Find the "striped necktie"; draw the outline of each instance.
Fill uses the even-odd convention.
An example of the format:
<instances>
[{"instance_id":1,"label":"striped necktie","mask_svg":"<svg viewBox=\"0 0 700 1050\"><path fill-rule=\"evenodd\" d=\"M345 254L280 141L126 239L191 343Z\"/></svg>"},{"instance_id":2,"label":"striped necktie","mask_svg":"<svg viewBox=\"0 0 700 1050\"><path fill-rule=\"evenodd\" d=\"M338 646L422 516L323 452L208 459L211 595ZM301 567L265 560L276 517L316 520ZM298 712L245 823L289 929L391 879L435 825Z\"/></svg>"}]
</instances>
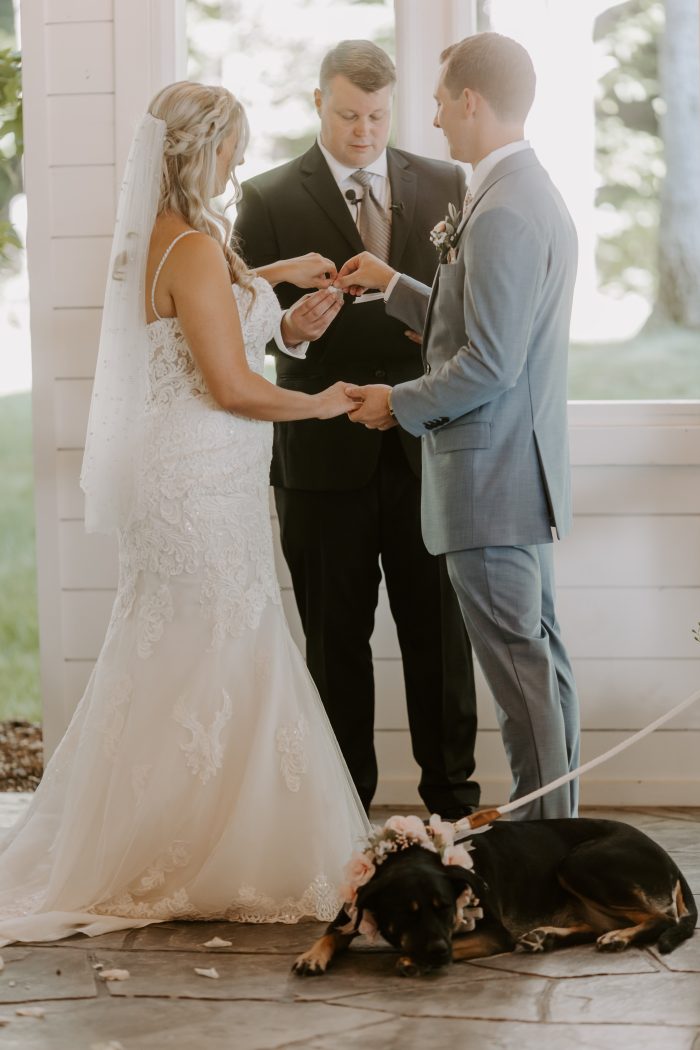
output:
<instances>
[{"instance_id":1,"label":"striped necktie","mask_svg":"<svg viewBox=\"0 0 700 1050\"><path fill-rule=\"evenodd\" d=\"M388 261L391 241L391 223L389 217L375 196L372 187L372 175L363 169L359 169L353 174L352 179L361 185L364 191L361 201L358 226L360 235L365 248L383 261Z\"/></svg>"}]
</instances>

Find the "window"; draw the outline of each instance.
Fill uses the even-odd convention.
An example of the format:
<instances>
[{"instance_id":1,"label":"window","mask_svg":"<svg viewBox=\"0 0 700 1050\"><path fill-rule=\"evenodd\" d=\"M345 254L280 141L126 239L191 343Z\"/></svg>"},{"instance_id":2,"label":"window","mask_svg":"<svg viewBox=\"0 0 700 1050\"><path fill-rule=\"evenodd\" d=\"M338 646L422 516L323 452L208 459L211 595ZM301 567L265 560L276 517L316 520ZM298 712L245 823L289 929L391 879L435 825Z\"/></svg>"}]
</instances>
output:
<instances>
[{"instance_id":1,"label":"window","mask_svg":"<svg viewBox=\"0 0 700 1050\"><path fill-rule=\"evenodd\" d=\"M191 79L223 84L236 94L246 107L251 127L251 141L239 176L244 180L303 153L314 141L319 127L313 103L313 91L318 85L318 72L323 55L340 40L360 37L373 40L394 56L393 0L285 0L225 0L217 5L203 0L187 0L188 75Z\"/></svg>"},{"instance_id":2,"label":"window","mask_svg":"<svg viewBox=\"0 0 700 1050\"><path fill-rule=\"evenodd\" d=\"M569 397L582 400L700 399L700 140L700 56L697 0L479 0L477 26L508 34L521 41L533 57L538 76L537 98L525 131L568 204L579 232L580 260L572 326ZM187 0L191 78L225 83L243 99L249 113L253 136L241 174L244 179L301 153L312 142L318 128L312 98L321 57L338 39L368 37L394 52L394 6L391 0L289 0L284 6L272 0ZM426 56L426 68L415 71L428 97L438 56Z\"/></svg>"},{"instance_id":3,"label":"window","mask_svg":"<svg viewBox=\"0 0 700 1050\"><path fill-rule=\"evenodd\" d=\"M485 0L480 24L518 39L531 52L538 76L537 96L526 131L542 161L566 199L580 235L580 263L573 318L570 363L570 395L572 399L700 399L700 167L700 55L697 0L587 0L586 4L557 0Z\"/></svg>"}]
</instances>

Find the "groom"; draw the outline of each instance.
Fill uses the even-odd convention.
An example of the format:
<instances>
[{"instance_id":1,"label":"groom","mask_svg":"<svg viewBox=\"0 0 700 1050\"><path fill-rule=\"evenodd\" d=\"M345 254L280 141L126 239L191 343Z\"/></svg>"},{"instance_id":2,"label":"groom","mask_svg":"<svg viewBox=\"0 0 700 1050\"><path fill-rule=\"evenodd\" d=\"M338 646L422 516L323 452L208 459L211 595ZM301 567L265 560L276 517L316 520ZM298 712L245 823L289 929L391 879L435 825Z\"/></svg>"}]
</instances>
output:
<instances>
[{"instance_id":1,"label":"groom","mask_svg":"<svg viewBox=\"0 0 700 1050\"><path fill-rule=\"evenodd\" d=\"M422 534L431 553L446 553L448 568L476 654L493 693L513 778L512 798L521 797L576 767L579 753L578 701L573 675L555 615L551 533L567 534L571 521L566 402L568 338L577 253L576 233L564 203L523 136L523 126L534 96L535 76L528 53L512 39L486 32L468 38L442 52L434 123L444 131L453 158L474 165L461 217L441 248L441 266L431 289L364 252L345 263L335 283L355 294L367 287L385 289L386 311L423 333L425 376L392 388L382 385L348 387L348 393L362 402L351 418L367 427L386 431L396 425L423 438ZM577 794L573 782L516 812L519 818L576 816Z\"/></svg>"}]
</instances>

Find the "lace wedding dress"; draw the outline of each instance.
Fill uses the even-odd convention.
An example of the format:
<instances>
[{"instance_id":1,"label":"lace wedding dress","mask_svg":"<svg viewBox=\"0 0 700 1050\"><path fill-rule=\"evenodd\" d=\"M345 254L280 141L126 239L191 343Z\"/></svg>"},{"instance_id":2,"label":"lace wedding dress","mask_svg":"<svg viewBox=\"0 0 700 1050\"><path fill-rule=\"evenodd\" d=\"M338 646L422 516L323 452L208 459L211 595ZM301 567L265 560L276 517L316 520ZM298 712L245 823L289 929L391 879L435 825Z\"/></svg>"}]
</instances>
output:
<instances>
[{"instance_id":1,"label":"lace wedding dress","mask_svg":"<svg viewBox=\"0 0 700 1050\"><path fill-rule=\"evenodd\" d=\"M267 490L273 425L224 412L211 397L175 318L150 323L146 440L135 510L120 537L120 575L117 595L104 645L84 696L23 820L9 834L0 853L0 941L57 939L79 931L90 935L172 919L223 919L250 922L294 922L306 915L329 921L337 913L343 865L369 829L317 693L285 620L274 565ZM279 322L280 308L268 282L255 278L255 294L234 285L250 368L261 374L266 346Z\"/></svg>"}]
</instances>

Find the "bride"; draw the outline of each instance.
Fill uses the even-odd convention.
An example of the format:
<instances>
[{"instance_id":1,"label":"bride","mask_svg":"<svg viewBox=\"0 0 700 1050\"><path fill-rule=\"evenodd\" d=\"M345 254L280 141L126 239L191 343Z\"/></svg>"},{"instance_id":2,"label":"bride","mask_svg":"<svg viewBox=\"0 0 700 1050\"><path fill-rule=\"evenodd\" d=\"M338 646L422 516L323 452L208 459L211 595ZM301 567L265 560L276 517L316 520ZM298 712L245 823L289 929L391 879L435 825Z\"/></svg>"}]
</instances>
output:
<instances>
[{"instance_id":1,"label":"bride","mask_svg":"<svg viewBox=\"0 0 700 1050\"><path fill-rule=\"evenodd\" d=\"M0 856L0 943L57 939L79 932L90 935L172 919L221 919L251 922L294 922L306 915L330 920L337 911L343 864L369 827L311 679L286 625L274 565L267 492L273 421L332 417L351 408L341 383L314 396L278 388L262 376L266 343L273 337L291 346L323 333L342 305L327 287L336 267L318 255L277 262L253 274L230 246L230 223L210 208L242 159L248 132L244 109L226 89L182 82L158 93L134 138L120 197L82 476L88 529L119 532L119 586L106 638L88 687L24 817L5 839ZM319 289L282 317L271 283L282 280Z\"/></svg>"}]
</instances>

